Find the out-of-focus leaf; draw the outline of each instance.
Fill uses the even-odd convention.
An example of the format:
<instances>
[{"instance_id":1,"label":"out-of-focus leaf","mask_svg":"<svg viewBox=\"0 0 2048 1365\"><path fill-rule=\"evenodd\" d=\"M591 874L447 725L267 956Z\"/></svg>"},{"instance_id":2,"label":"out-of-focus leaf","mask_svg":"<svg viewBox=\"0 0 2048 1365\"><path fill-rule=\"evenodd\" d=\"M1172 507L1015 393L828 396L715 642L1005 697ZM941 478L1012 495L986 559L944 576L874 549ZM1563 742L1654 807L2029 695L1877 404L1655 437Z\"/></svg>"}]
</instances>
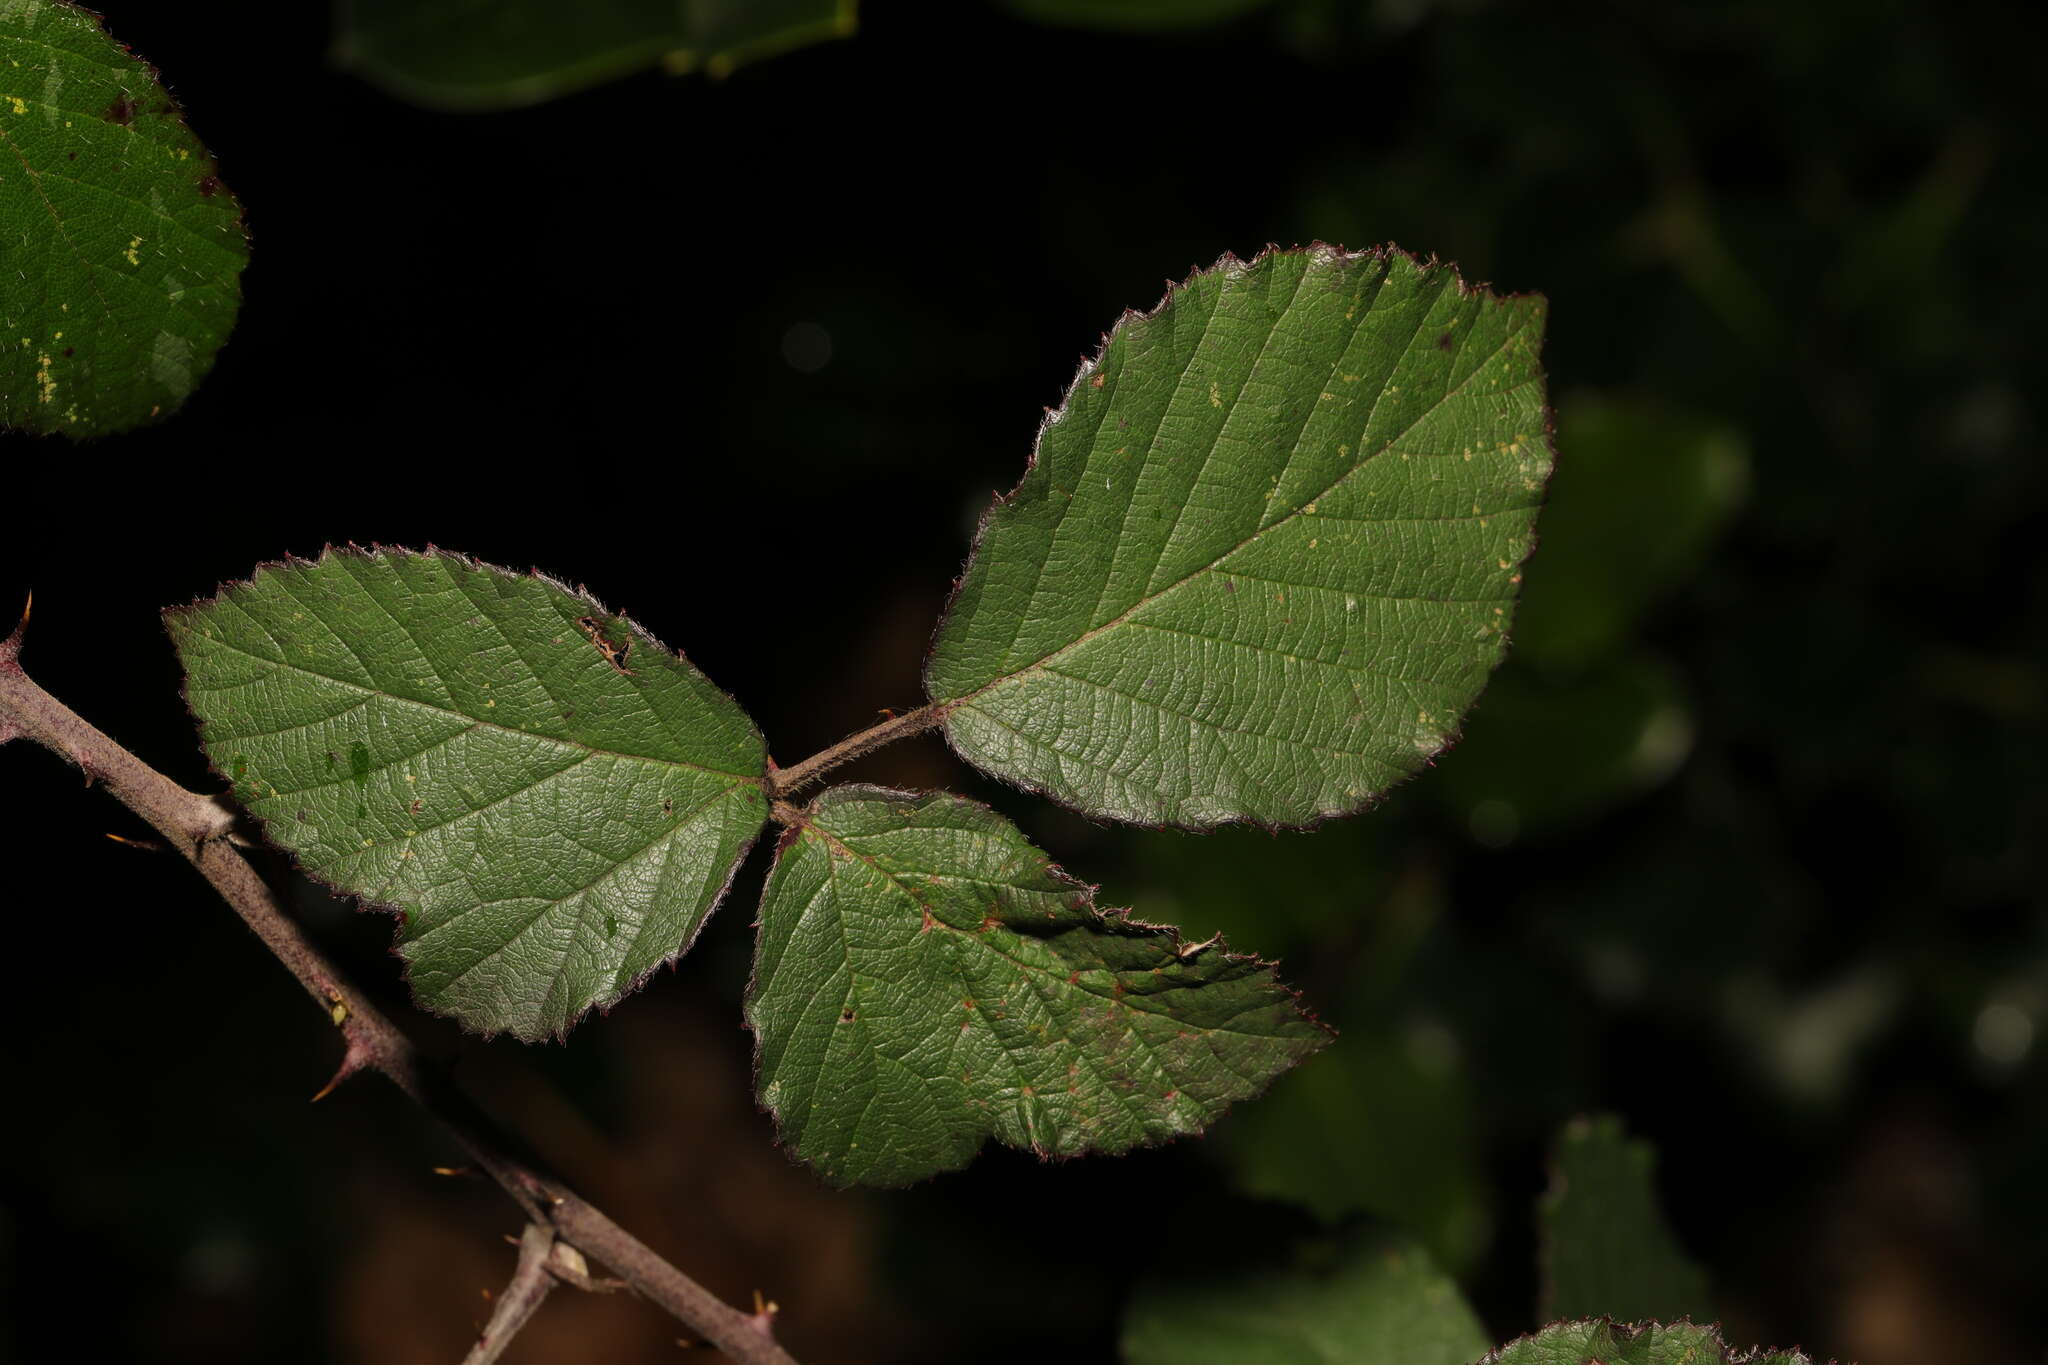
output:
<instances>
[{"instance_id":1,"label":"out-of-focus leaf","mask_svg":"<svg viewBox=\"0 0 2048 1365\"><path fill-rule=\"evenodd\" d=\"M1733 1350L1724 1343L1717 1328L1686 1323L1621 1325L1607 1320L1559 1322L1513 1342L1486 1356L1480 1365L1814 1365L1811 1360L1799 1350Z\"/></svg>"},{"instance_id":2,"label":"out-of-focus leaf","mask_svg":"<svg viewBox=\"0 0 2048 1365\"><path fill-rule=\"evenodd\" d=\"M189 129L154 69L110 38L92 12L57 0L12 0L0 5L0 236L7 264L0 276L0 423L36 432L87 435L128 429L174 410L209 371L236 318L248 248L238 203L222 184L211 156Z\"/></svg>"},{"instance_id":3,"label":"out-of-focus leaf","mask_svg":"<svg viewBox=\"0 0 2048 1365\"><path fill-rule=\"evenodd\" d=\"M1200 829L1233 820L1294 825L1357 810L1437 754L1499 658L1550 459L1538 354L1545 305L1531 295L1500 299L1465 285L1453 270L1388 249L1355 254L1320 246L1222 262L1173 289L1152 314L1126 314L1044 424L1026 477L990 511L934 645L926 680L951 742L977 766L1102 818Z\"/></svg>"},{"instance_id":4,"label":"out-of-focus leaf","mask_svg":"<svg viewBox=\"0 0 2048 1365\"><path fill-rule=\"evenodd\" d=\"M1228 827L1200 836L1167 831L1134 835L1125 844L1134 862L1128 874L1137 880L1140 902L1196 939L1220 932L1238 947L1274 958L1326 946L1332 934L1362 931L1376 936L1406 927L1377 912L1400 851L1386 822L1369 820L1329 825L1307 833L1272 836L1261 830ZM1376 963L1400 955L1396 944L1374 944Z\"/></svg>"},{"instance_id":5,"label":"out-of-focus leaf","mask_svg":"<svg viewBox=\"0 0 2048 1365\"><path fill-rule=\"evenodd\" d=\"M674 71L701 69L720 77L738 65L797 46L851 34L856 24L855 0L471 0L349 0L343 10L337 47L339 62L391 94L420 105L455 110L492 110L535 104L663 64Z\"/></svg>"},{"instance_id":6,"label":"out-of-focus leaf","mask_svg":"<svg viewBox=\"0 0 2048 1365\"><path fill-rule=\"evenodd\" d=\"M1711 1319L1714 1315L1703 1271L1683 1252L1662 1214L1654 1184L1655 1153L1648 1142L1628 1139L1618 1118L1576 1119L1563 1130L1554 1148L1551 1187L1540 1202L1543 1280L1541 1314L1547 1319L1604 1316L1625 1320Z\"/></svg>"},{"instance_id":7,"label":"out-of-focus leaf","mask_svg":"<svg viewBox=\"0 0 2048 1365\"><path fill-rule=\"evenodd\" d=\"M1503 668L1469 718L1463 739L1430 782L1430 796L1457 811L1475 838L1491 846L1503 846L1526 834L1547 832L1595 817L1614 803L1655 786L1675 772L1692 748L1692 722L1680 680L1668 664L1640 651L1563 680L1520 667Z\"/></svg>"},{"instance_id":8,"label":"out-of-focus leaf","mask_svg":"<svg viewBox=\"0 0 2048 1365\"><path fill-rule=\"evenodd\" d=\"M1559 401L1558 446L1570 454L1553 478L1544 508L1541 552L1532 560L1514 634L1515 658L1524 665L1563 671L1583 667L1624 639L1655 598L1691 574L1747 487L1747 447L1727 426L1634 397L1585 393Z\"/></svg>"},{"instance_id":9,"label":"out-of-focus leaf","mask_svg":"<svg viewBox=\"0 0 2048 1365\"><path fill-rule=\"evenodd\" d=\"M1041 23L1109 30L1156 31L1197 27L1228 20L1268 6L1273 0L1003 0L1009 9L1021 16Z\"/></svg>"},{"instance_id":10,"label":"out-of-focus leaf","mask_svg":"<svg viewBox=\"0 0 2048 1365\"><path fill-rule=\"evenodd\" d=\"M1468 1365L1487 1349L1488 1337L1455 1285L1420 1248L1385 1233L1357 1232L1274 1248L1259 1268L1210 1277L1152 1277L1139 1288L1125 1315L1121 1350L1125 1365L1446 1365Z\"/></svg>"},{"instance_id":11,"label":"out-of-focus leaf","mask_svg":"<svg viewBox=\"0 0 2048 1365\"><path fill-rule=\"evenodd\" d=\"M208 757L271 837L320 880L401 914L398 946L420 1003L485 1032L507 1031L528 1040L564 1032L589 1008L610 1006L692 941L766 817L764 740L744 713L687 661L583 594L546 579L436 553L329 551L317 561L266 566L202 604L166 613Z\"/></svg>"},{"instance_id":12,"label":"out-of-focus leaf","mask_svg":"<svg viewBox=\"0 0 2048 1365\"><path fill-rule=\"evenodd\" d=\"M959 796L840 786L817 797L783 837L762 901L756 969L746 1011L758 1038L762 1104L776 1115L784 1143L834 1184L903 1185L967 1163L988 1136L1051 1157L1120 1150L1195 1132L1326 1042L1328 1032L1300 1010L1269 965L1095 908L1090 888L1062 874L1003 816Z\"/></svg>"},{"instance_id":13,"label":"out-of-focus leaf","mask_svg":"<svg viewBox=\"0 0 2048 1365\"><path fill-rule=\"evenodd\" d=\"M1287 1200L1332 1223L1359 1212L1387 1220L1416 1235L1438 1260L1455 1269L1468 1266L1483 1252L1489 1233L1489 1211L1477 1143L1478 1119L1456 1042L1441 1026L1416 1020L1403 1025L1347 1024L1340 1044L1318 1063L1282 1077L1260 1103L1235 1114L1216 1139L1237 1187L1249 1195Z\"/></svg>"}]
</instances>

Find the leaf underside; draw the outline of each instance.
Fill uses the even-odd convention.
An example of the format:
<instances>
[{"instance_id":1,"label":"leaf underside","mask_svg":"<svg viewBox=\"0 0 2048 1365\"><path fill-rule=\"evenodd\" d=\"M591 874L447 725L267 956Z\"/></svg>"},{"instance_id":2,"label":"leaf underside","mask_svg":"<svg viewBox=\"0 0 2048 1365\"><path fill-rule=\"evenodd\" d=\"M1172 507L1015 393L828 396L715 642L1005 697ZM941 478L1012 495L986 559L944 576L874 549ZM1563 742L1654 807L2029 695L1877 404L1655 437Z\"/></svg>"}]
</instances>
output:
<instances>
[{"instance_id":1,"label":"leaf underside","mask_svg":"<svg viewBox=\"0 0 2048 1365\"><path fill-rule=\"evenodd\" d=\"M198 606L166 612L208 757L269 834L312 874L348 893L400 910L399 949L420 1002L473 1028L532 1040L564 1032L588 1008L610 1006L693 939L765 819L765 744L749 718L698 671L623 618L561 584L445 554L330 549L317 561L268 566Z\"/></svg>"},{"instance_id":2,"label":"leaf underside","mask_svg":"<svg viewBox=\"0 0 2048 1365\"><path fill-rule=\"evenodd\" d=\"M1628 1139L1618 1118L1609 1117L1571 1122L1560 1136L1553 1155L1551 1187L1539 1205L1543 1268L1542 1315L1552 1319L1598 1315L1621 1320L1709 1319L1714 1315L1704 1274L1684 1252L1662 1214L1654 1184L1654 1152L1648 1143Z\"/></svg>"},{"instance_id":3,"label":"leaf underside","mask_svg":"<svg viewBox=\"0 0 2048 1365\"><path fill-rule=\"evenodd\" d=\"M1296 1250L1295 1264L1216 1280L1154 1280L1141 1286L1127 1311L1122 1332L1122 1358L1126 1365L1472 1365L1490 1342L1453 1281L1434 1266L1424 1251L1400 1238L1373 1233L1353 1233L1328 1256L1312 1260L1305 1254L1330 1250L1315 1242Z\"/></svg>"},{"instance_id":4,"label":"leaf underside","mask_svg":"<svg viewBox=\"0 0 2048 1365\"><path fill-rule=\"evenodd\" d=\"M1688 1323L1623 1325L1604 1319L1556 1323L1513 1342L1486 1356L1480 1365L1813 1365L1802 1352L1764 1349L1736 1351L1726 1345L1715 1326Z\"/></svg>"},{"instance_id":5,"label":"leaf underside","mask_svg":"<svg viewBox=\"0 0 2048 1365\"><path fill-rule=\"evenodd\" d=\"M851 34L855 29L856 0L576 0L352 0L343 12L339 47L342 63L392 95L423 106L456 110L508 109L542 102L665 64L674 70L701 68L718 77L744 63L802 45Z\"/></svg>"},{"instance_id":6,"label":"leaf underside","mask_svg":"<svg viewBox=\"0 0 2048 1365\"><path fill-rule=\"evenodd\" d=\"M1353 254L1322 246L1224 262L1174 288L1153 314L1125 316L1040 430L1034 462L1018 487L989 511L926 668L929 697L948 706L945 733L975 765L1101 818L1198 828L1236 820L1292 826L1359 809L1439 753L1499 658L1551 458L1538 352L1545 308L1539 297L1498 298L1465 286L1453 270L1389 250Z\"/></svg>"},{"instance_id":7,"label":"leaf underside","mask_svg":"<svg viewBox=\"0 0 2048 1365\"><path fill-rule=\"evenodd\" d=\"M1091 889L1059 873L1003 816L961 797L843 786L822 793L784 837L762 899L756 967L746 1012L757 1037L761 1103L776 1115L784 1144L832 1183L900 1186L966 1163L989 1135L1048 1157L1119 1151L1193 1132L1325 1043L1327 1031L1301 1012L1268 965L1213 946L1193 951L1172 932L1094 908Z\"/></svg>"},{"instance_id":8,"label":"leaf underside","mask_svg":"<svg viewBox=\"0 0 2048 1365\"><path fill-rule=\"evenodd\" d=\"M248 249L238 204L153 70L112 40L89 11L54 0L7 0L0 4L0 236L7 262L0 284L0 423L36 432L87 435L130 428L175 410L205 375L234 324Z\"/></svg>"}]
</instances>

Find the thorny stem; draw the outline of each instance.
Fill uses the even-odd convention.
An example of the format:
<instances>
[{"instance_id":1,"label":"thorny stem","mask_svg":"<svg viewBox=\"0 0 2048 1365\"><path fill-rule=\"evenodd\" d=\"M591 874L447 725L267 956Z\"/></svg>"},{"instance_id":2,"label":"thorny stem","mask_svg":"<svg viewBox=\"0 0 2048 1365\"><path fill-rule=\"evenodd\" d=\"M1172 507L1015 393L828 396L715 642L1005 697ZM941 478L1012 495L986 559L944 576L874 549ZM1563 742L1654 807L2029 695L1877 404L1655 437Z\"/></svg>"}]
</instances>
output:
<instances>
[{"instance_id":1,"label":"thorny stem","mask_svg":"<svg viewBox=\"0 0 2048 1365\"><path fill-rule=\"evenodd\" d=\"M562 1183L512 1155L513 1145L460 1093L441 1069L428 1065L401 1031L311 943L228 837L233 813L215 798L189 791L152 769L34 683L18 665L23 628L0 640L0 741L25 736L72 762L157 830L168 844L199 870L342 1031L347 1051L329 1088L366 1067L381 1072L422 1109L477 1166L488 1173L539 1227L602 1264L741 1365L796 1365L773 1339L768 1314L737 1311L688 1277Z\"/></svg>"},{"instance_id":2,"label":"thorny stem","mask_svg":"<svg viewBox=\"0 0 2048 1365\"><path fill-rule=\"evenodd\" d=\"M514 1274L504 1291L495 1300L491 1316L463 1365L494 1365L515 1336L559 1282L549 1265L556 1243L552 1229L539 1223L529 1223L518 1242L519 1254Z\"/></svg>"},{"instance_id":3,"label":"thorny stem","mask_svg":"<svg viewBox=\"0 0 2048 1365\"><path fill-rule=\"evenodd\" d=\"M791 767L771 770L769 777L769 793L774 800L786 798L831 769L894 741L920 733L939 724L951 708L949 703L936 702L894 717L846 739Z\"/></svg>"}]
</instances>

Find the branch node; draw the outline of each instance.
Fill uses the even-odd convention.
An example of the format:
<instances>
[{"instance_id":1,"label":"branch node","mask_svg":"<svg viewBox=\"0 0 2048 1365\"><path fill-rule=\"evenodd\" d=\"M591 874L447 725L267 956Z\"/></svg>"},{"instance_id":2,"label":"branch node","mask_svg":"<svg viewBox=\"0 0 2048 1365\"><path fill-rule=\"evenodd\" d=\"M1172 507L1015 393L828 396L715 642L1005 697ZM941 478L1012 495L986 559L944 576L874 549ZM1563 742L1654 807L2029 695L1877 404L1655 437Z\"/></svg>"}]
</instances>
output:
<instances>
[{"instance_id":1,"label":"branch node","mask_svg":"<svg viewBox=\"0 0 2048 1365\"><path fill-rule=\"evenodd\" d=\"M0 641L0 667L18 668L17 660L23 645L26 628L30 619L34 595L31 589L18 623L7 637ZM12 737L12 734L0 734L0 742Z\"/></svg>"}]
</instances>

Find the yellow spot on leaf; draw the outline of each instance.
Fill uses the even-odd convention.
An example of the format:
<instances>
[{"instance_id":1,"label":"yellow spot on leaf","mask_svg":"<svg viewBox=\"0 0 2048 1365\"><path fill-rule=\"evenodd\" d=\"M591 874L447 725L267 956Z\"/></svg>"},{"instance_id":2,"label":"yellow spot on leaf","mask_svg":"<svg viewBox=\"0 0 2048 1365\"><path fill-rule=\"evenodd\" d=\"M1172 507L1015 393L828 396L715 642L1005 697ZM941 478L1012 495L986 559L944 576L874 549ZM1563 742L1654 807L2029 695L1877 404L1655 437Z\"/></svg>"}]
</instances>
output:
<instances>
[{"instance_id":1,"label":"yellow spot on leaf","mask_svg":"<svg viewBox=\"0 0 2048 1365\"><path fill-rule=\"evenodd\" d=\"M17 115L25 115L28 111L28 107L25 101L17 96L7 96L13 111Z\"/></svg>"},{"instance_id":2,"label":"yellow spot on leaf","mask_svg":"<svg viewBox=\"0 0 2048 1365\"><path fill-rule=\"evenodd\" d=\"M38 369L35 377L38 388L38 402L44 404L51 403L57 388L57 383L52 376L50 370L52 359L48 354L38 354Z\"/></svg>"},{"instance_id":3,"label":"yellow spot on leaf","mask_svg":"<svg viewBox=\"0 0 2048 1365\"><path fill-rule=\"evenodd\" d=\"M144 239L138 235L132 237L130 246L123 254L131 266L139 266L139 248Z\"/></svg>"}]
</instances>

